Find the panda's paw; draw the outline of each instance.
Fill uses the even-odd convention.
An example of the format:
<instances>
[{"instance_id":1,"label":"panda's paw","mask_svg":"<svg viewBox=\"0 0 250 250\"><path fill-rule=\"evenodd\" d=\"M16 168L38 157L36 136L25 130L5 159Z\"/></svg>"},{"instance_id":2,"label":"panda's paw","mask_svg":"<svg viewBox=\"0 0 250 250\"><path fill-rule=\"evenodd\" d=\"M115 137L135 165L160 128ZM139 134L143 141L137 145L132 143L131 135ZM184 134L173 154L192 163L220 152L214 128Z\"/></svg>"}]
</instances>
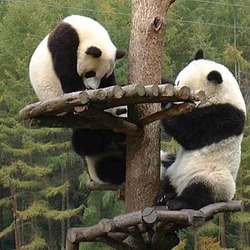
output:
<instances>
[{"instance_id":1,"label":"panda's paw","mask_svg":"<svg viewBox=\"0 0 250 250\"><path fill-rule=\"evenodd\" d=\"M181 199L170 199L172 200L168 200L166 203L166 207L170 210L174 210L189 209L190 207L190 205L185 201Z\"/></svg>"},{"instance_id":2,"label":"panda's paw","mask_svg":"<svg viewBox=\"0 0 250 250\"><path fill-rule=\"evenodd\" d=\"M166 203L168 199L167 200L167 195L165 194L163 195L158 197L157 200L157 205L166 205Z\"/></svg>"},{"instance_id":3,"label":"panda's paw","mask_svg":"<svg viewBox=\"0 0 250 250\"><path fill-rule=\"evenodd\" d=\"M169 193L167 192L168 193L164 192L160 192L157 197L156 202L157 205L166 205L168 201L174 198L175 196L175 194L170 192Z\"/></svg>"}]
</instances>

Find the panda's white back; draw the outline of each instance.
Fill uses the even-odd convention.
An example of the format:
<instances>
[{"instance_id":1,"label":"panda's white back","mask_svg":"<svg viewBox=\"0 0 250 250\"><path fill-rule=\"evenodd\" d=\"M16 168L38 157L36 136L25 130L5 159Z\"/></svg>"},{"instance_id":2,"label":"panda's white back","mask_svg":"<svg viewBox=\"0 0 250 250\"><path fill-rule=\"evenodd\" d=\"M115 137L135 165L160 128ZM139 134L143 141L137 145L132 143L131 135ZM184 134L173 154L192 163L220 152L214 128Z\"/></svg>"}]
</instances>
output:
<instances>
[{"instance_id":1,"label":"panda's white back","mask_svg":"<svg viewBox=\"0 0 250 250\"><path fill-rule=\"evenodd\" d=\"M62 95L63 91L59 80L53 68L53 64L51 54L48 49L47 42L48 44L48 36L46 36L38 46L32 56L30 61L29 68L29 75L31 84L39 100L43 101L49 99Z\"/></svg>"},{"instance_id":2,"label":"panda's white back","mask_svg":"<svg viewBox=\"0 0 250 250\"><path fill-rule=\"evenodd\" d=\"M94 89L99 87L100 81L104 76L107 77L112 73L115 67L116 48L112 42L105 28L97 22L90 18L77 15L72 15L63 19L62 23L67 23L75 30L79 39L79 45L77 51L77 71L80 78L84 77L84 74L89 71L95 71L97 81L90 81L91 85L90 87ZM55 72L51 53L48 47L49 34L39 44L31 58L29 66L29 75L31 84L40 101L47 100L59 96L63 94L63 90L59 79ZM87 49L92 46L98 47L103 52L99 58L94 58L85 53Z\"/></svg>"}]
</instances>

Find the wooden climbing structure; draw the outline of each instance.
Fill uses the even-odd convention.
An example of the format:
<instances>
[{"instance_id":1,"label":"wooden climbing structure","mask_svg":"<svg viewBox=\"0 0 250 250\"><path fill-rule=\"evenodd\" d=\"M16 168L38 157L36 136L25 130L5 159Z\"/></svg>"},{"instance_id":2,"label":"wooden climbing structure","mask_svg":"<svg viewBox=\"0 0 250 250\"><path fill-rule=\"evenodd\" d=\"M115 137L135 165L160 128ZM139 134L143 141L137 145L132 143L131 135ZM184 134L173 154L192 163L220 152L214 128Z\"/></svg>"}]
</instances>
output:
<instances>
[{"instance_id":1,"label":"wooden climbing structure","mask_svg":"<svg viewBox=\"0 0 250 250\"><path fill-rule=\"evenodd\" d=\"M82 91L63 95L53 99L28 105L20 111L20 115L23 120L29 120L31 126L42 127L57 127L78 128L107 129L139 137L142 136L144 126L149 124L158 120L192 111L198 103L206 101L204 92L200 91L194 92L187 87L178 88L170 84L156 85L146 85L136 84L122 87L116 86L100 89ZM213 217L216 213L242 211L244 205L239 201L232 201L225 203L218 203L207 206L197 211L193 210L170 211L161 206L157 207L146 207L142 210L130 212L126 214L118 216L112 219L103 219L96 225L90 227L70 228L68 232L66 245L68 250L79 250L79 242L101 242L114 248L126 250L138 249L149 250L154 249L161 250L172 249L179 241L176 231L189 226L200 226ZM146 103L165 103L169 102L179 102L168 109L159 111L139 119L136 123L132 122L127 118L118 117L112 114L112 108L125 105L130 105ZM89 181L87 185L92 189L111 190L124 189L124 186L116 186L102 185Z\"/></svg>"}]
</instances>

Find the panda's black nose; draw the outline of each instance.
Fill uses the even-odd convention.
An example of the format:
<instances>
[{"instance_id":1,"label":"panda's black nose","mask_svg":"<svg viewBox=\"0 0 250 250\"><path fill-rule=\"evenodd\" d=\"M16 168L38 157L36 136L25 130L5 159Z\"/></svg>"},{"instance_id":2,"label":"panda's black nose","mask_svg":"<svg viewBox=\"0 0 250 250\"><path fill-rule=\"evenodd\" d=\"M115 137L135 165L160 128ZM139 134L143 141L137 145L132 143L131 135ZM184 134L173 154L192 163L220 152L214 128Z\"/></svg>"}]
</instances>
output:
<instances>
[{"instance_id":1,"label":"panda's black nose","mask_svg":"<svg viewBox=\"0 0 250 250\"><path fill-rule=\"evenodd\" d=\"M89 71L85 73L85 78L91 78L96 76L96 72L94 71Z\"/></svg>"}]
</instances>

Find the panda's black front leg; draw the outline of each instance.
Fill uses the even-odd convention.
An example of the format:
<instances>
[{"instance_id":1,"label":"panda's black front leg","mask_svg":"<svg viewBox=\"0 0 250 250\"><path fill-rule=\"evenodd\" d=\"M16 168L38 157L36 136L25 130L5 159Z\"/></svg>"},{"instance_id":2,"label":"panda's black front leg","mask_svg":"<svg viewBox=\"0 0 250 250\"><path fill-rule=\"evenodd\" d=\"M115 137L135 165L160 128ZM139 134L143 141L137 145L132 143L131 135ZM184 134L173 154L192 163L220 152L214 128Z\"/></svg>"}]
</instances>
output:
<instances>
[{"instance_id":1,"label":"panda's black front leg","mask_svg":"<svg viewBox=\"0 0 250 250\"><path fill-rule=\"evenodd\" d=\"M185 188L179 196L169 200L165 203L169 210L192 209L197 210L198 210L205 206L206 206L215 202L212 190L213 190L211 186L207 183L200 181L196 181Z\"/></svg>"},{"instance_id":2,"label":"panda's black front leg","mask_svg":"<svg viewBox=\"0 0 250 250\"><path fill-rule=\"evenodd\" d=\"M170 210L175 210L188 209L192 209L192 206L186 201L180 198L176 198L174 199L168 200L165 205L166 205L166 207Z\"/></svg>"},{"instance_id":3,"label":"panda's black front leg","mask_svg":"<svg viewBox=\"0 0 250 250\"><path fill-rule=\"evenodd\" d=\"M168 176L165 176L165 177L162 184L160 191L157 195L156 200L156 204L159 205L166 205L166 203L170 200L175 198L176 197L176 193L175 189L171 184L169 179Z\"/></svg>"},{"instance_id":4,"label":"panda's black front leg","mask_svg":"<svg viewBox=\"0 0 250 250\"><path fill-rule=\"evenodd\" d=\"M80 128L78 129L73 130L72 139L72 146L75 152L81 156L90 156L99 154L104 152L108 150L109 147L112 142L114 133L112 130L96 130Z\"/></svg>"}]
</instances>

